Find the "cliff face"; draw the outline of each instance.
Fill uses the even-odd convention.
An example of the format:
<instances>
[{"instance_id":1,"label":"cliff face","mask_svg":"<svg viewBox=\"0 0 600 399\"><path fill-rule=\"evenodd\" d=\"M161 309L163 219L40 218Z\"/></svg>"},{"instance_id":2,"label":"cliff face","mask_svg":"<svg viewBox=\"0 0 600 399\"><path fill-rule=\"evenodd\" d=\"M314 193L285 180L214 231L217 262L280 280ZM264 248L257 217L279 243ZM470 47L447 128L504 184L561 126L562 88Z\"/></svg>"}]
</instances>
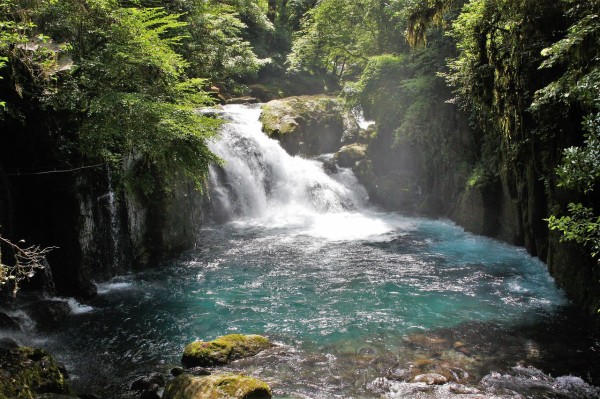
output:
<instances>
[{"instance_id":1,"label":"cliff face","mask_svg":"<svg viewBox=\"0 0 600 399\"><path fill-rule=\"evenodd\" d=\"M86 165L82 170L80 160L60 152L61 144L56 141L59 136L49 128L55 125L43 115L27 115L27 125L8 120L4 121L4 131L0 138L0 156L3 165L0 169L0 234L16 242L24 238L27 243L56 248L50 252L48 259L58 295L88 296L91 281L101 281L129 270L157 263L166 257L192 247L196 241L196 232L202 221L202 197L194 183L185 179L170 179L177 182L169 188L155 187L151 194L121 186L114 182L116 176L104 165ZM132 163L123 165L123 169L133 168ZM65 165L56 169L47 165Z\"/></svg>"}]
</instances>

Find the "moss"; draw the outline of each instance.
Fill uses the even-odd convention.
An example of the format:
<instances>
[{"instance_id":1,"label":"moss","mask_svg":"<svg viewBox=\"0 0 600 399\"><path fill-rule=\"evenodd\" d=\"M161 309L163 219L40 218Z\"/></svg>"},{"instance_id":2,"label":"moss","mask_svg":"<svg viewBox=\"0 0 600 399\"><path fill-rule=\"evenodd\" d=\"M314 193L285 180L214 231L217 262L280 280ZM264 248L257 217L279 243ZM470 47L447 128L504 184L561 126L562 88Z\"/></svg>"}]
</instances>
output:
<instances>
[{"instance_id":1,"label":"moss","mask_svg":"<svg viewBox=\"0 0 600 399\"><path fill-rule=\"evenodd\" d=\"M2 377L0 380L0 399L5 397L13 399L28 398L37 396L38 394L49 393L71 395L72 391L64 375L55 361L46 351L40 349L24 347L21 347L0 353L0 374Z\"/></svg>"},{"instance_id":2,"label":"moss","mask_svg":"<svg viewBox=\"0 0 600 399\"><path fill-rule=\"evenodd\" d=\"M306 155L314 155L322 153L337 151L341 145L341 141L347 122L344 120L350 118L349 113L344 108L341 100L336 97L321 95L313 96L300 96L271 101L263 106L260 119L265 133L269 136L280 141L284 149L293 155L301 152Z\"/></svg>"},{"instance_id":3,"label":"moss","mask_svg":"<svg viewBox=\"0 0 600 399\"><path fill-rule=\"evenodd\" d=\"M169 383L166 388L164 394L163 399L265 399L271 398L271 391L269 386L265 382L249 376L230 373L219 373L208 376L200 377L196 377L186 374L180 375Z\"/></svg>"},{"instance_id":4,"label":"moss","mask_svg":"<svg viewBox=\"0 0 600 399\"><path fill-rule=\"evenodd\" d=\"M182 363L188 367L196 367L194 366L206 367L224 365L234 360L253 356L270 347L271 345L268 339L259 335L249 335L233 334L217 338L217 339L208 342L202 341L197 341L190 344L185 347L182 359Z\"/></svg>"},{"instance_id":5,"label":"moss","mask_svg":"<svg viewBox=\"0 0 600 399\"><path fill-rule=\"evenodd\" d=\"M366 145L360 144L355 143L344 146L334 155L334 160L339 166L344 167L350 167L354 166L357 162L365 158L367 153L367 149Z\"/></svg>"}]
</instances>

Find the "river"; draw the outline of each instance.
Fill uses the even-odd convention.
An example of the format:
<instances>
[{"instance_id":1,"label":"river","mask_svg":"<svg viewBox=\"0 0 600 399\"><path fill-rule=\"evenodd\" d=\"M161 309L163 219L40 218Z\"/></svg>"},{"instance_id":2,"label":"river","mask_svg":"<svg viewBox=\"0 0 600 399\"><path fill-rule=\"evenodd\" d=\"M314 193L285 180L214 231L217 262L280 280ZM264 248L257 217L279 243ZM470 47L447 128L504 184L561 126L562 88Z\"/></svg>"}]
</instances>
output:
<instances>
[{"instance_id":1,"label":"river","mask_svg":"<svg viewBox=\"0 0 600 399\"><path fill-rule=\"evenodd\" d=\"M291 157L260 131L257 106L226 105L224 114L229 120L219 141L211 143L211 149L227 162L223 168L211 170L212 222L202 227L196 248L157 268L120 277L99 285L99 296L72 316L61 331L35 338L68 366L75 389L112 398L138 397L127 389L135 378L155 371L167 374L179 361L184 345L197 339L209 340L230 333L264 334L278 346L254 358L236 362L229 368L254 375L270 383L277 398L422 398L468 397L594 398L600 391L592 385L600 385L599 336L556 286L544 265L519 248L467 233L449 221L417 218L381 211L369 205L367 195L348 169L326 172L321 159ZM433 386L405 382L408 375L429 372L454 376L458 383Z\"/></svg>"}]
</instances>

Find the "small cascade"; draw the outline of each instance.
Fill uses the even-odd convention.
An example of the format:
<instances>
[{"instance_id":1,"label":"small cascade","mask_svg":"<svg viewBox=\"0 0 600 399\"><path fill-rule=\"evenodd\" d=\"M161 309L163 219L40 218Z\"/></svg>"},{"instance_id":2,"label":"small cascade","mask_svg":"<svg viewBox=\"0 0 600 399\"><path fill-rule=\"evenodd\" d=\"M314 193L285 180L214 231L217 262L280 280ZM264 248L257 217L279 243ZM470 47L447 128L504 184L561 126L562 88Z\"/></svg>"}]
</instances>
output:
<instances>
[{"instance_id":1,"label":"small cascade","mask_svg":"<svg viewBox=\"0 0 600 399\"><path fill-rule=\"evenodd\" d=\"M102 226L106 226L105 235L107 246L103 255L110 275L117 272L122 261L121 226L119 215L119 208L117 199L112 180L110 167L108 167L106 172L107 182L107 192L103 195L97 198L97 201L102 204L104 217L102 222Z\"/></svg>"},{"instance_id":2,"label":"small cascade","mask_svg":"<svg viewBox=\"0 0 600 399\"><path fill-rule=\"evenodd\" d=\"M322 161L290 156L276 141L269 138L262 132L262 126L259 120L260 110L259 106L237 105L224 106L224 116L230 120L224 127L219 141L211 144L211 150L227 162L222 168L213 167L210 172L212 207L217 219L221 220L247 218L280 223L292 222L311 216L344 212L358 211L366 205L367 195L350 170L341 169L336 173L329 175L325 172Z\"/></svg>"}]
</instances>

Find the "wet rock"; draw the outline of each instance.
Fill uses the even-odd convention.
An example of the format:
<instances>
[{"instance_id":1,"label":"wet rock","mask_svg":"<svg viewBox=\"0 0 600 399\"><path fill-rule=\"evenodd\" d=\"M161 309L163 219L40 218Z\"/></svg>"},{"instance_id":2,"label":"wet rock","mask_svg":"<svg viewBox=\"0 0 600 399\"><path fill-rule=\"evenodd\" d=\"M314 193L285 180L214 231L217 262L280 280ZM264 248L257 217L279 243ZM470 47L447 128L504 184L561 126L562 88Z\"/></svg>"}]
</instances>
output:
<instances>
[{"instance_id":1,"label":"wet rock","mask_svg":"<svg viewBox=\"0 0 600 399\"><path fill-rule=\"evenodd\" d=\"M194 367L187 370L188 373L197 376L205 376L213 374L207 369L203 367Z\"/></svg>"},{"instance_id":2,"label":"wet rock","mask_svg":"<svg viewBox=\"0 0 600 399\"><path fill-rule=\"evenodd\" d=\"M35 399L75 399L79 398L77 396L61 394L47 393L36 396L35 395Z\"/></svg>"},{"instance_id":3,"label":"wet rock","mask_svg":"<svg viewBox=\"0 0 600 399\"><path fill-rule=\"evenodd\" d=\"M175 377L176 377L184 373L185 372L183 368L176 366L178 367L173 367L170 371L171 375Z\"/></svg>"},{"instance_id":4,"label":"wet rock","mask_svg":"<svg viewBox=\"0 0 600 399\"><path fill-rule=\"evenodd\" d=\"M0 312L0 330L16 331L20 331L22 329L21 328L17 322L13 318L6 314L2 312Z\"/></svg>"},{"instance_id":5,"label":"wet rock","mask_svg":"<svg viewBox=\"0 0 600 399\"><path fill-rule=\"evenodd\" d=\"M99 396L94 394L78 394L78 398L83 399L101 399L103 398Z\"/></svg>"},{"instance_id":6,"label":"wet rock","mask_svg":"<svg viewBox=\"0 0 600 399\"><path fill-rule=\"evenodd\" d=\"M386 376L386 378L390 380L401 381L407 381L412 378L412 374L410 370L404 369L397 369L390 371Z\"/></svg>"},{"instance_id":7,"label":"wet rock","mask_svg":"<svg viewBox=\"0 0 600 399\"><path fill-rule=\"evenodd\" d=\"M140 399L161 399L160 395L156 392L158 391L145 391L140 395Z\"/></svg>"},{"instance_id":8,"label":"wet rock","mask_svg":"<svg viewBox=\"0 0 600 399\"><path fill-rule=\"evenodd\" d=\"M42 394L69 395L74 396L65 376L60 372L58 364L54 360L46 351L39 349L24 347L18 347L4 352L0 352L0 394L0 398L4 397L9 398L35 398Z\"/></svg>"},{"instance_id":9,"label":"wet rock","mask_svg":"<svg viewBox=\"0 0 600 399\"><path fill-rule=\"evenodd\" d=\"M455 394L464 395L469 395L476 394L480 393L480 390L474 387L469 387L464 385L458 384L451 384L449 388L450 391Z\"/></svg>"},{"instance_id":10,"label":"wet rock","mask_svg":"<svg viewBox=\"0 0 600 399\"><path fill-rule=\"evenodd\" d=\"M147 378L149 377L143 377L138 379L131 383L130 389L134 391L144 391L149 390L153 383Z\"/></svg>"},{"instance_id":11,"label":"wet rock","mask_svg":"<svg viewBox=\"0 0 600 399\"><path fill-rule=\"evenodd\" d=\"M341 167L352 167L361 160L365 159L367 150L367 146L363 144L355 144L344 145L334 156L334 161Z\"/></svg>"},{"instance_id":12,"label":"wet rock","mask_svg":"<svg viewBox=\"0 0 600 399\"><path fill-rule=\"evenodd\" d=\"M420 382L425 383L428 385L440 385L445 383L448 382L447 378L440 374L436 373L427 373L425 374L420 374L413 378L411 382L415 382L416 383Z\"/></svg>"},{"instance_id":13,"label":"wet rock","mask_svg":"<svg viewBox=\"0 0 600 399\"><path fill-rule=\"evenodd\" d=\"M96 285L90 282L90 283L85 284L80 288L76 294L76 299L80 301L85 302L89 301L95 298L98 294L98 289Z\"/></svg>"},{"instance_id":14,"label":"wet rock","mask_svg":"<svg viewBox=\"0 0 600 399\"><path fill-rule=\"evenodd\" d=\"M150 383L158 385L160 387L164 387L166 382L166 378L161 374L159 373L151 373L148 377L148 379Z\"/></svg>"},{"instance_id":15,"label":"wet rock","mask_svg":"<svg viewBox=\"0 0 600 399\"><path fill-rule=\"evenodd\" d=\"M167 384L163 397L163 399L203 399L207 398L216 399L270 399L272 396L270 388L266 383L255 378L243 375L238 375L230 373L218 373L210 376L196 377L186 374L180 375Z\"/></svg>"},{"instance_id":16,"label":"wet rock","mask_svg":"<svg viewBox=\"0 0 600 399\"><path fill-rule=\"evenodd\" d=\"M259 335L249 335L233 334L217 338L211 342L199 341L193 342L185 347L182 359L182 362L185 367L208 367L225 365L235 360L253 356L272 346L268 339Z\"/></svg>"},{"instance_id":17,"label":"wet rock","mask_svg":"<svg viewBox=\"0 0 600 399\"><path fill-rule=\"evenodd\" d=\"M67 302L58 300L41 300L31 305L26 309L30 317L35 321L37 330L50 330L55 329L61 325L68 317L71 313L71 309Z\"/></svg>"}]
</instances>

